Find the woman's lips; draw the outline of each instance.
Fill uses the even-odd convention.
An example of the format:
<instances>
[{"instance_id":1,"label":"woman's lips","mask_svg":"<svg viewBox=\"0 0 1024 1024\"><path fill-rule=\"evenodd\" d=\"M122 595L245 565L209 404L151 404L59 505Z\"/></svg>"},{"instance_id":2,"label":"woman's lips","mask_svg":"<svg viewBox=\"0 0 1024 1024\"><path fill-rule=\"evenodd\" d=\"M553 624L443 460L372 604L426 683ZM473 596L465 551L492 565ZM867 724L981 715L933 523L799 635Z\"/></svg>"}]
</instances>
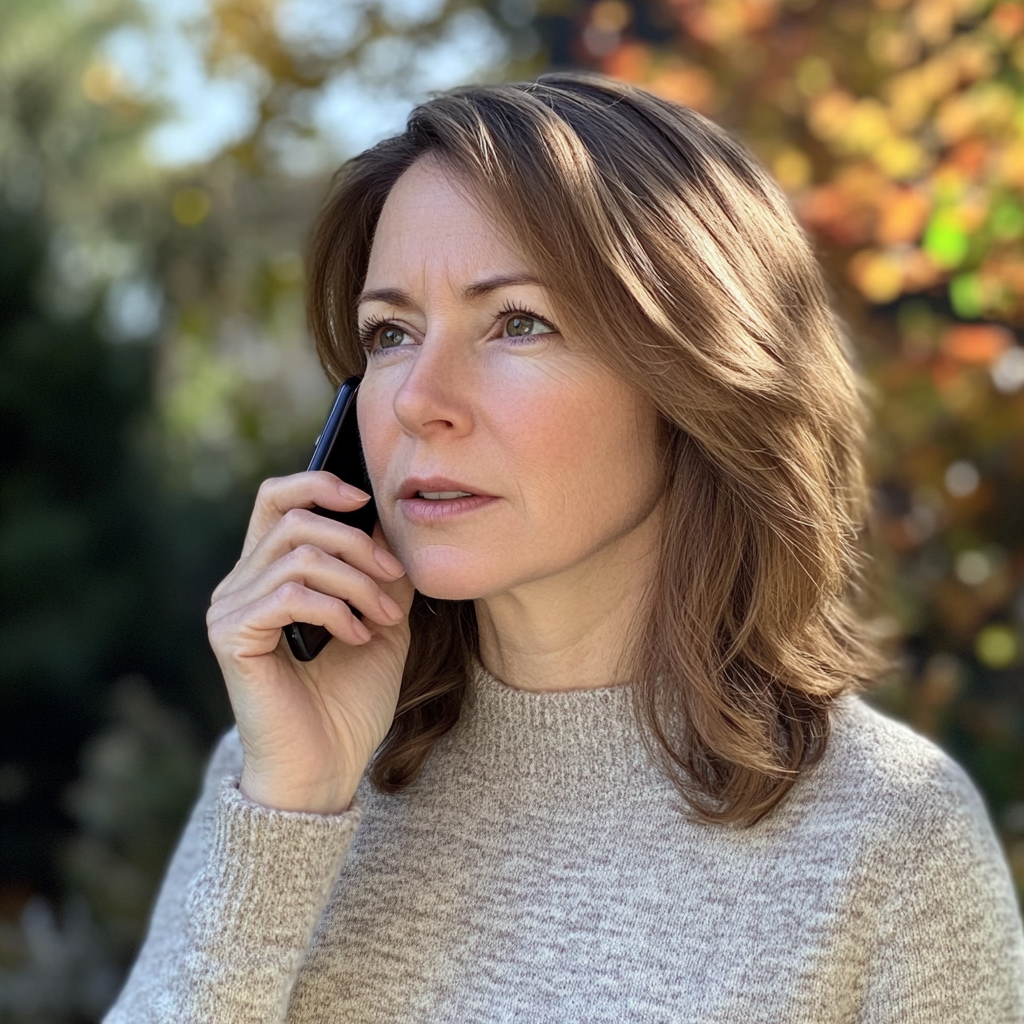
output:
<instances>
[{"instance_id":1,"label":"woman's lips","mask_svg":"<svg viewBox=\"0 0 1024 1024\"><path fill-rule=\"evenodd\" d=\"M417 497L398 500L398 504L406 517L415 522L425 523L443 521L468 514L484 508L497 502L498 497L478 495L448 499L426 499Z\"/></svg>"}]
</instances>

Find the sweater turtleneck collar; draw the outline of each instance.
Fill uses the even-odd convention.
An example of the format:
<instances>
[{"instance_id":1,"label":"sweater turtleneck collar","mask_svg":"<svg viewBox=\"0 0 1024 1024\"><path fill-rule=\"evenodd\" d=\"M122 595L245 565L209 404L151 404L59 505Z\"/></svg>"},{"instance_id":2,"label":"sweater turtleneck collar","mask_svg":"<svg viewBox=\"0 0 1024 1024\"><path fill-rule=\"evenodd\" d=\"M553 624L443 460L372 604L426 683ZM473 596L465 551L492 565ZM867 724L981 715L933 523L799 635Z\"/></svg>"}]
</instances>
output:
<instances>
[{"instance_id":1,"label":"sweater turtleneck collar","mask_svg":"<svg viewBox=\"0 0 1024 1024\"><path fill-rule=\"evenodd\" d=\"M651 766L633 715L631 684L579 690L534 692L515 689L494 676L475 658L458 723L439 744L460 763L459 770L482 780L500 780L511 785L558 784L570 792L581 787L607 790L635 783L637 771L650 772Z\"/></svg>"}]
</instances>

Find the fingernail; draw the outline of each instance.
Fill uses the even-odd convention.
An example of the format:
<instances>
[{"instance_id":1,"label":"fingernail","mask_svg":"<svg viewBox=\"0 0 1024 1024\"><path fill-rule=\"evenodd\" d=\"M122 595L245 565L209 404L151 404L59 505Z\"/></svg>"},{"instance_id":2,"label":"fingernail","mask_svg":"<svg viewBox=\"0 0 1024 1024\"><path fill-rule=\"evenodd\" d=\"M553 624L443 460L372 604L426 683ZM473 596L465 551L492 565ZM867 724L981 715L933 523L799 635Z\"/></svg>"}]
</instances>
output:
<instances>
[{"instance_id":1,"label":"fingernail","mask_svg":"<svg viewBox=\"0 0 1024 1024\"><path fill-rule=\"evenodd\" d=\"M356 487L347 483L342 482L339 489L344 496L360 500L369 500L371 495Z\"/></svg>"},{"instance_id":2,"label":"fingernail","mask_svg":"<svg viewBox=\"0 0 1024 1024\"><path fill-rule=\"evenodd\" d=\"M374 556L383 569L393 575L400 576L405 574L404 566L392 555L380 547L374 548Z\"/></svg>"}]
</instances>

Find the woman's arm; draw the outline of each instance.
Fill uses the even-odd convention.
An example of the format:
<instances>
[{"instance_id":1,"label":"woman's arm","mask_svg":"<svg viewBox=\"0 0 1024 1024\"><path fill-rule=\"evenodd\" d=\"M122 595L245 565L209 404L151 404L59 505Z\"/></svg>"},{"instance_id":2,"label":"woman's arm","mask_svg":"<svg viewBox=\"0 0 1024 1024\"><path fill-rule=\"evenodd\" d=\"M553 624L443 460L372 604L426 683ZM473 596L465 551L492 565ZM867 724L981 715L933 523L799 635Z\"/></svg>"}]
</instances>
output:
<instances>
[{"instance_id":1,"label":"woman's arm","mask_svg":"<svg viewBox=\"0 0 1024 1024\"><path fill-rule=\"evenodd\" d=\"M920 832L916 856L910 857L894 880L884 913L888 926L873 952L870 983L861 1024L1024 1024L1024 930L1005 858L978 792L960 767L947 759L941 804Z\"/></svg>"},{"instance_id":2,"label":"woman's arm","mask_svg":"<svg viewBox=\"0 0 1024 1024\"><path fill-rule=\"evenodd\" d=\"M201 794L175 852L156 903L147 937L122 993L105 1018L104 1024L143 1024L147 1022L218 1021L277 1022L285 1018L291 992L324 907L363 813L357 800L345 814L323 815L271 810L251 802L236 788L243 754L234 729L221 740L208 766Z\"/></svg>"},{"instance_id":3,"label":"woman's arm","mask_svg":"<svg viewBox=\"0 0 1024 1024\"><path fill-rule=\"evenodd\" d=\"M123 993L106 1018L107 1024L153 1021L277 1022L285 1018L292 989L362 813L354 794L367 765L393 721L410 641L408 614L415 591L377 522L373 535L312 512L313 508L352 510L371 497L321 470L265 481L260 488L238 563L214 591L207 618L210 643L222 669L237 728L223 740L210 763L202 793L170 866L143 949ZM313 662L296 662L282 638L282 628L297 621L325 626L335 637Z\"/></svg>"}]
</instances>

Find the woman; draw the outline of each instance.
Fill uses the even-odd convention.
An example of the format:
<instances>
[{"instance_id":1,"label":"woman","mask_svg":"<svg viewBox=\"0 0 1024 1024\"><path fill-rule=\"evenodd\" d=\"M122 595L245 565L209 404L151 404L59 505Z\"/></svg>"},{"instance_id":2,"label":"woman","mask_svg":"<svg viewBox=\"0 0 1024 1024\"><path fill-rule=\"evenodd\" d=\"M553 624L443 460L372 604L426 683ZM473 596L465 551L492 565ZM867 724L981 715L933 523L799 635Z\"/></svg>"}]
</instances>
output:
<instances>
[{"instance_id":1,"label":"woman","mask_svg":"<svg viewBox=\"0 0 1024 1024\"><path fill-rule=\"evenodd\" d=\"M869 502L862 464L866 409L815 261L778 188L730 136L695 113L599 75L552 74L531 83L462 89L416 108L406 130L346 165L317 227L309 270L311 323L331 378L362 374L357 415L379 517L372 539L309 509L354 509L369 497L321 471L265 482L237 565L215 592L207 621L238 724L221 742L159 898L146 943L109 1021L494 1022L1007 1022L1024 1020L1024 939L1006 866L979 796L962 771L932 744L868 708L855 694L885 671L854 606L867 576L859 538ZM293 620L325 625L335 638L313 663L294 662L280 633Z\"/></svg>"}]
</instances>

